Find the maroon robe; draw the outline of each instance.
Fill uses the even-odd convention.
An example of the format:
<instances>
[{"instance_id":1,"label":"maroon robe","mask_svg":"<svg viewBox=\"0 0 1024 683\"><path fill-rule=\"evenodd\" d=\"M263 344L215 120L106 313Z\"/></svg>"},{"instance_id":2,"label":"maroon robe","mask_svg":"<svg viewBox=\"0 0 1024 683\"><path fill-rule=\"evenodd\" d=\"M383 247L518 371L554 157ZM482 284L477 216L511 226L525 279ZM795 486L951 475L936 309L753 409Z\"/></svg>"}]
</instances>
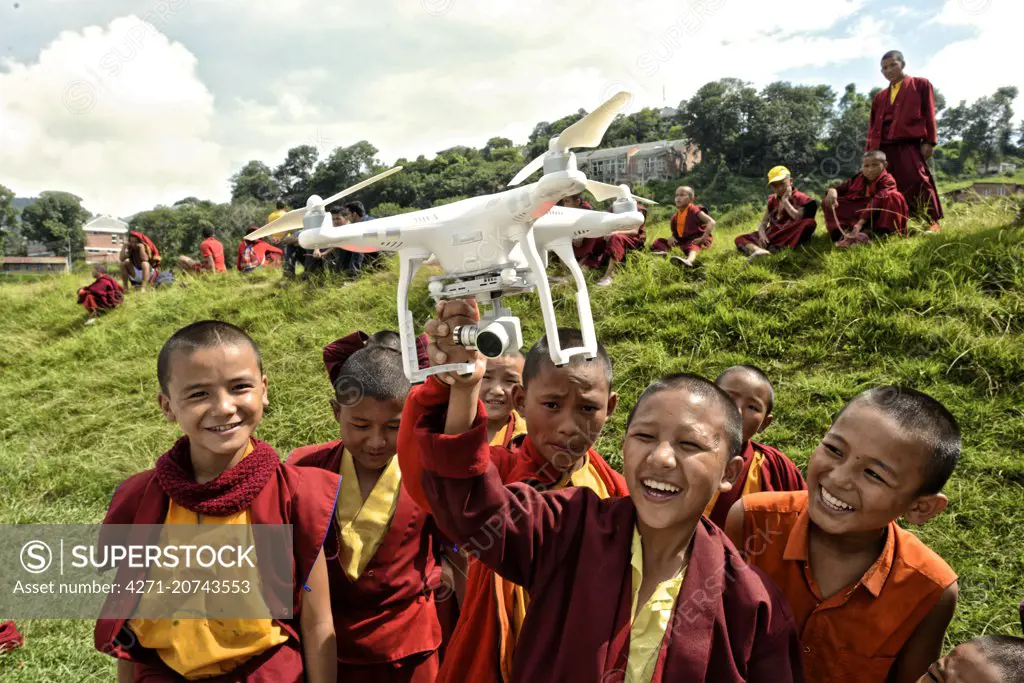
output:
<instances>
[{"instance_id":1,"label":"maroon robe","mask_svg":"<svg viewBox=\"0 0 1024 683\"><path fill-rule=\"evenodd\" d=\"M699 214L708 212L704 206L691 204L687 208L686 215L682 226L679 225L681 211L677 211L670 220L670 226L672 234L681 250L686 255L693 251L700 251L711 247L713 236L709 239L707 245L703 246L696 244L696 241L708 235L709 227L700 221ZM652 252L668 252L671 248L669 241L663 238L659 238L652 244Z\"/></svg>"},{"instance_id":2,"label":"maroon robe","mask_svg":"<svg viewBox=\"0 0 1024 683\"><path fill-rule=\"evenodd\" d=\"M487 423L481 402L474 426L466 434L444 435L444 408L423 415L414 428L422 450L423 486L441 530L463 543L472 543L482 563L528 590L532 601L515 651L511 683L620 683L624 678L629 647L632 588L631 550L637 512L630 497L598 498L591 490L574 488L540 492L524 484L503 485L487 444ZM780 591L747 564L721 530L702 517L696 528L687 572L655 666L652 682L783 683L803 680L795 623Z\"/></svg>"},{"instance_id":3,"label":"maroon robe","mask_svg":"<svg viewBox=\"0 0 1024 683\"><path fill-rule=\"evenodd\" d=\"M859 173L836 188L838 201L834 209L824 207L825 221L831 239L835 242L843 240L843 231L850 231L858 221L865 220L864 231L882 235L896 234L902 236L907 235L908 208L905 200L897 188L896 181L886 169L874 181L869 183L863 174Z\"/></svg>"},{"instance_id":4,"label":"maroon robe","mask_svg":"<svg viewBox=\"0 0 1024 683\"><path fill-rule=\"evenodd\" d=\"M14 621L5 621L0 624L0 653L16 649L20 647L24 644L24 639L22 635L18 630Z\"/></svg>"},{"instance_id":5,"label":"maroon robe","mask_svg":"<svg viewBox=\"0 0 1024 683\"><path fill-rule=\"evenodd\" d=\"M499 582L491 568L473 558L477 550L471 546L464 598L458 622L449 642L438 678L438 683L494 683L501 682L502 644L515 649L508 627L499 616L497 593ZM414 388L407 400L399 435L398 455L403 474L403 485L418 503L430 508L422 487L423 463L419 456L420 448L414 427L420 416L447 407L451 389L432 376L424 384ZM535 446L531 437L526 435L513 450L497 446L489 447L488 456L497 469L501 481L506 483L521 482L540 488L553 487L565 474L559 467L545 460ZM626 496L628 492L624 478L591 449L589 453L590 462L612 496ZM480 413L486 425L486 413L481 409Z\"/></svg>"},{"instance_id":6,"label":"maroon robe","mask_svg":"<svg viewBox=\"0 0 1024 683\"><path fill-rule=\"evenodd\" d=\"M806 490L806 484L802 474L795 464L782 452L772 447L751 440L746 443L743 454L744 462L743 468L732 489L720 495L709 517L719 528L724 529L728 513L734 503L742 497L744 486L756 451L764 455L761 467L761 491L793 491Z\"/></svg>"},{"instance_id":7,"label":"maroon robe","mask_svg":"<svg viewBox=\"0 0 1024 683\"><path fill-rule=\"evenodd\" d=\"M866 146L866 151L878 149L886 153L889 168L913 215L927 214L932 222L938 222L943 216L935 181L920 149L922 143L937 145L937 133L933 87L927 79L905 76L894 101L890 102L890 87L879 91L873 100Z\"/></svg>"},{"instance_id":8,"label":"maroon robe","mask_svg":"<svg viewBox=\"0 0 1024 683\"><path fill-rule=\"evenodd\" d=\"M620 263L624 261L629 252L642 249L646 242L645 222L639 228L637 234L615 234L597 238L584 239L579 247L574 247L574 253L577 257L578 262L583 266L594 269L602 269L608 266L609 261L614 261ZM641 205L637 208L644 216L646 222L647 209Z\"/></svg>"},{"instance_id":9,"label":"maroon robe","mask_svg":"<svg viewBox=\"0 0 1024 683\"><path fill-rule=\"evenodd\" d=\"M110 275L103 273L93 283L78 291L78 303L83 305L87 311L92 312L96 310L109 310L118 306L123 301L124 291L122 285L115 280Z\"/></svg>"},{"instance_id":10,"label":"maroon robe","mask_svg":"<svg viewBox=\"0 0 1024 683\"><path fill-rule=\"evenodd\" d=\"M340 486L339 475L319 470L280 464L271 479L248 508L253 524L293 525L292 618L274 620L290 638L287 642L264 653L234 672L205 680L214 683L238 683L241 676L245 683L298 682L303 680L301 658L288 653L300 643L300 619L303 590L329 530ZM115 492L104 520L103 525L164 525L171 501L159 483L154 468L135 475L123 482ZM177 680L155 652L141 646L128 627L128 617L97 619L94 631L94 645L102 653L136 662L136 680L161 681ZM140 593L110 594L105 604L103 614L132 612L138 605ZM126 563L117 568L115 581L120 585L145 578L145 569L132 569ZM257 542L257 559L275 551ZM130 539L146 544L156 539Z\"/></svg>"},{"instance_id":11,"label":"maroon robe","mask_svg":"<svg viewBox=\"0 0 1024 683\"><path fill-rule=\"evenodd\" d=\"M437 650L441 641L441 632L435 607L434 590L441 580L437 559L437 534L430 516L415 503L403 487L400 491L397 506L385 537L357 581L353 582L340 564L336 524L332 524L324 547L329 567L331 601L338 646L338 679L348 682L405 681L409 683L433 683L438 669ZM287 462L300 468L315 468L340 473L344 445L340 440L329 443L298 448L289 455Z\"/></svg>"},{"instance_id":12,"label":"maroon robe","mask_svg":"<svg viewBox=\"0 0 1024 683\"><path fill-rule=\"evenodd\" d=\"M796 248L810 239L816 227L817 202L794 187L790 200L794 207L803 209L802 217L794 219L779 206L781 200L774 192L768 199L769 224L766 229L767 246L760 244L758 231L741 235L735 238L737 248L747 245L754 245L775 252L785 248Z\"/></svg>"}]
</instances>

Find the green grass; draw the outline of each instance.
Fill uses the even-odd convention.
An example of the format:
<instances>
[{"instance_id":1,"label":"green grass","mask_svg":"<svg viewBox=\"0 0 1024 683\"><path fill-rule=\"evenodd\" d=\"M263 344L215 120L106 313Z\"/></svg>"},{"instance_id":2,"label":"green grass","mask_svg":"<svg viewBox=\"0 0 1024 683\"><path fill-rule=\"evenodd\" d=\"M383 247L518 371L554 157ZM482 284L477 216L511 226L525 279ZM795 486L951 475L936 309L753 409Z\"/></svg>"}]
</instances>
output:
<instances>
[{"instance_id":1,"label":"green grass","mask_svg":"<svg viewBox=\"0 0 1024 683\"><path fill-rule=\"evenodd\" d=\"M1016 605L1024 595L1024 557L1018 536L1024 523L1024 359L1024 234L1009 226L1014 214L1009 204L949 205L943 233L842 252L832 250L821 230L808 249L764 259L751 267L733 251L732 236L757 224L758 212L739 209L721 218L714 248L700 257L698 270L682 271L649 255L633 258L612 287L590 289L599 336L613 356L621 409L611 419L597 446L615 464L627 410L647 383L662 373L685 370L713 376L729 364L751 361L767 369L777 386L776 421L763 439L785 450L801 467L846 398L873 384L899 382L927 391L946 403L962 422L966 454L948 487L951 509L919 530L923 539L949 562L961 577L961 599L947 645L984 633L1018 633ZM332 438L335 432L327 402L330 392L320 357L322 345L355 329L396 328L394 269L345 286L279 288L279 273L187 280L186 286L129 297L122 307L89 328L73 294L88 278L78 275L0 285L0 523L99 522L117 483L148 466L177 438L175 428L161 417L156 404L156 353L165 339L181 325L203 318L221 318L249 329L263 349L272 403L259 433L283 454L296 446ZM27 646L0 659L0 680L11 683L113 680L113 662L92 650L91 621L19 621ZM536 300L531 294L512 300L530 343L542 332ZM569 288L555 288L562 322L573 325L574 300ZM421 281L413 303L421 325L431 309ZM667 225L658 223L650 238L667 234Z\"/></svg>"}]
</instances>

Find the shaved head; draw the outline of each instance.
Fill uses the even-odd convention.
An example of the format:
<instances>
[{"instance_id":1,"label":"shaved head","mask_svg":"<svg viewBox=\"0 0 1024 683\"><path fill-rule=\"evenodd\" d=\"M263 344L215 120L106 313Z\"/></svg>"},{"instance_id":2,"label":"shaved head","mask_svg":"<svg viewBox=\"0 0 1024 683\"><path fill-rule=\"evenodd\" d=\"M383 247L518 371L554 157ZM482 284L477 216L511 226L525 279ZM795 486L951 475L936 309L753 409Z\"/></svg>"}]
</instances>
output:
<instances>
[{"instance_id":1,"label":"shaved head","mask_svg":"<svg viewBox=\"0 0 1024 683\"><path fill-rule=\"evenodd\" d=\"M539 375L542 370L547 367L555 368L551 359L548 339L546 335L536 342L526 355L523 372L523 388L528 388L530 381ZM573 356L568 366L588 364L595 364L600 367L610 389L612 380L612 367L610 358L603 346L598 342L597 347L597 356L593 359L587 359L581 355ZM573 328L558 328L559 345L564 349L583 346L583 336L581 331Z\"/></svg>"},{"instance_id":2,"label":"shaved head","mask_svg":"<svg viewBox=\"0 0 1024 683\"><path fill-rule=\"evenodd\" d=\"M194 323L180 329L171 336L161 349L158 356L157 368L159 384L163 393L167 393L171 378L171 361L174 353L180 351L190 354L196 350L224 346L249 346L255 352L261 376L263 372L262 358L259 349L253 339L242 329L228 323L212 320L207 320Z\"/></svg>"},{"instance_id":3,"label":"shaved head","mask_svg":"<svg viewBox=\"0 0 1024 683\"><path fill-rule=\"evenodd\" d=\"M729 457L735 457L741 454L743 446L743 422L741 414L731 397L713 382L697 375L686 373L680 373L666 376L650 384L639 397L627 420L627 429L644 402L652 396L667 390L683 390L708 399L718 407L724 415Z\"/></svg>"},{"instance_id":4,"label":"shaved head","mask_svg":"<svg viewBox=\"0 0 1024 683\"><path fill-rule=\"evenodd\" d=\"M928 495L939 493L954 471L961 453L961 432L957 420L940 402L924 393L904 387L886 386L868 390L856 396L840 411L839 416L853 405L864 403L876 408L893 420L903 432L915 436L928 449L929 456L924 468L926 478L919 494Z\"/></svg>"},{"instance_id":5,"label":"shaved head","mask_svg":"<svg viewBox=\"0 0 1024 683\"><path fill-rule=\"evenodd\" d=\"M891 59L899 62L904 65L906 64L904 56L902 52L897 50L891 50L884 54L881 61L884 62Z\"/></svg>"},{"instance_id":6,"label":"shaved head","mask_svg":"<svg viewBox=\"0 0 1024 683\"><path fill-rule=\"evenodd\" d=\"M883 163L887 163L887 159L886 155L883 151L879 150L872 150L865 153L864 156L865 159L871 158L876 159Z\"/></svg>"}]
</instances>

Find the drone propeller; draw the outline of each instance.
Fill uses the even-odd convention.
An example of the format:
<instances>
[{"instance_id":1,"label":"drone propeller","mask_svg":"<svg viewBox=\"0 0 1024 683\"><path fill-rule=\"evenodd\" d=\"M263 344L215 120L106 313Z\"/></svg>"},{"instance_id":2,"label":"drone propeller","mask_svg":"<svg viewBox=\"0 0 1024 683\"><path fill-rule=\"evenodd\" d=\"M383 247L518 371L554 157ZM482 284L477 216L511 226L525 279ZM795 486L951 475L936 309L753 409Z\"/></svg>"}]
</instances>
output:
<instances>
[{"instance_id":1,"label":"drone propeller","mask_svg":"<svg viewBox=\"0 0 1024 683\"><path fill-rule=\"evenodd\" d=\"M587 190L599 201L616 198L631 198L635 201L650 205L657 205L658 202L632 194L628 185L623 184L618 186L604 183L597 181L587 179Z\"/></svg>"},{"instance_id":2,"label":"drone propeller","mask_svg":"<svg viewBox=\"0 0 1024 683\"><path fill-rule=\"evenodd\" d=\"M608 128L621 109L628 103L632 96L627 92L620 92L578 121L567 128L558 136L550 140L548 151L535 158L519 171L509 183L510 187L520 184L535 172L543 167L545 158L551 153L562 154L574 148L594 148L600 144Z\"/></svg>"},{"instance_id":3,"label":"drone propeller","mask_svg":"<svg viewBox=\"0 0 1024 683\"><path fill-rule=\"evenodd\" d=\"M296 209L289 212L272 222L246 236L247 240L254 241L267 236L296 230L303 228L303 217L316 208L322 209L338 200L400 171L403 167L397 166L356 184L325 199L322 199L316 195L310 197L305 208Z\"/></svg>"}]
</instances>

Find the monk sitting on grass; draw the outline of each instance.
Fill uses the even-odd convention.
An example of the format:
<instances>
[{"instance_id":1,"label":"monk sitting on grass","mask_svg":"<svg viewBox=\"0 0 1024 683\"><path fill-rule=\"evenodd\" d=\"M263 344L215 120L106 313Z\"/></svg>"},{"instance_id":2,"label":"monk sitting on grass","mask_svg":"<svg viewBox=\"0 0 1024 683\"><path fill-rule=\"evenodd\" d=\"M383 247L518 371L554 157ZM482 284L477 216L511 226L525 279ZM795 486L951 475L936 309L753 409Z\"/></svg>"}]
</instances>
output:
<instances>
[{"instance_id":1,"label":"monk sitting on grass","mask_svg":"<svg viewBox=\"0 0 1024 683\"><path fill-rule=\"evenodd\" d=\"M736 247L751 260L777 252L783 249L793 249L807 242L811 237L816 227L817 201L794 188L790 172L785 166L776 166L768 173L768 180L772 193L768 200L766 211L756 232L740 235L735 240Z\"/></svg>"},{"instance_id":2,"label":"monk sitting on grass","mask_svg":"<svg viewBox=\"0 0 1024 683\"><path fill-rule=\"evenodd\" d=\"M887 169L886 153L874 149L863 156L862 171L849 180L828 190L823 201L826 226L833 242L838 248L867 243L871 237L897 235L906 236L909 213L906 201L897 188L896 181Z\"/></svg>"},{"instance_id":3,"label":"monk sitting on grass","mask_svg":"<svg viewBox=\"0 0 1024 683\"><path fill-rule=\"evenodd\" d=\"M88 318L85 324L93 324L100 315L115 308L123 302L124 290L122 286L108 274L106 266L102 264L96 264L93 268L92 274L96 281L78 291L78 302L88 311Z\"/></svg>"},{"instance_id":4,"label":"monk sitting on grass","mask_svg":"<svg viewBox=\"0 0 1024 683\"><path fill-rule=\"evenodd\" d=\"M676 188L675 203L677 210L670 221L671 238L659 238L652 244L652 252L658 255L666 255L673 247L677 247L683 252L684 257L672 256L671 261L677 265L692 267L699 252L712 246L713 238L712 232L716 224L704 207L695 203L695 192L689 185Z\"/></svg>"}]
</instances>

